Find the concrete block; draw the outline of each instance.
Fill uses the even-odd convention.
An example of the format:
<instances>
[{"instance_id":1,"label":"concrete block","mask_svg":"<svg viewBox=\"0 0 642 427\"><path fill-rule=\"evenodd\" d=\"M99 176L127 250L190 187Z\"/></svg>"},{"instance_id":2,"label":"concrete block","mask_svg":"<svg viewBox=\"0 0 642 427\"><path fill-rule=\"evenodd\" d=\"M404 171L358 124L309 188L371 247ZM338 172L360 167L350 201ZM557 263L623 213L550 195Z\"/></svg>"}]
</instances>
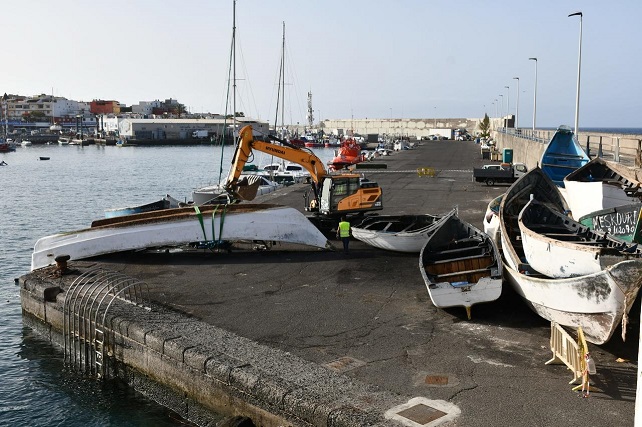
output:
<instances>
[{"instance_id":1,"label":"concrete block","mask_svg":"<svg viewBox=\"0 0 642 427\"><path fill-rule=\"evenodd\" d=\"M232 370L245 365L245 362L235 358L222 354L216 354L208 358L205 365L205 373L211 377L225 384L230 385L232 380L231 379Z\"/></svg>"}]
</instances>

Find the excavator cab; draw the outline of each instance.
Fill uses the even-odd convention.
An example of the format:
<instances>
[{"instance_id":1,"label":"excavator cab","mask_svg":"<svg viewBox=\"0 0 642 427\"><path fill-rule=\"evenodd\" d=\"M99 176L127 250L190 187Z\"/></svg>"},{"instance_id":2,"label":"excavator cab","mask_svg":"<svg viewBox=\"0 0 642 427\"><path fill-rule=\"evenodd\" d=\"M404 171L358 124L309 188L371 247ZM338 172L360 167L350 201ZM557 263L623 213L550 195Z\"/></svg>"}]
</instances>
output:
<instances>
[{"instance_id":1,"label":"excavator cab","mask_svg":"<svg viewBox=\"0 0 642 427\"><path fill-rule=\"evenodd\" d=\"M357 174L342 174L338 175L328 175L323 179L320 193L319 208L319 213L326 215L339 215L366 211L379 210L383 208L381 198L381 189L376 183L364 180Z\"/></svg>"}]
</instances>

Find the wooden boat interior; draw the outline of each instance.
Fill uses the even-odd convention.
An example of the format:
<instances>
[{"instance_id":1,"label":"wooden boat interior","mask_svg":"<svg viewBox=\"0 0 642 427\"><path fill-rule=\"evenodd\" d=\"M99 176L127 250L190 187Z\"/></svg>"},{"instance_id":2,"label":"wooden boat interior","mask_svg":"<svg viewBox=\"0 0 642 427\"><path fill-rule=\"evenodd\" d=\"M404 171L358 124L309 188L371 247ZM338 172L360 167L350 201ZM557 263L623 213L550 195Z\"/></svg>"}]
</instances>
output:
<instances>
[{"instance_id":1,"label":"wooden boat interior","mask_svg":"<svg viewBox=\"0 0 642 427\"><path fill-rule=\"evenodd\" d=\"M476 283L483 277L498 276L498 258L494 251L490 238L484 234L475 231L455 217L448 220L426 244L422 253L423 267L429 279L434 282L448 281L456 287L458 283L463 286Z\"/></svg>"},{"instance_id":2,"label":"wooden boat interior","mask_svg":"<svg viewBox=\"0 0 642 427\"><path fill-rule=\"evenodd\" d=\"M582 245L591 246L607 249L612 249L616 251L632 254L636 253L642 255L637 244L631 244L609 236L602 232L592 230L587 226L575 221L562 213L541 203L536 200L532 200L521 213L522 223L525 227L534 232L556 240Z\"/></svg>"}]
</instances>

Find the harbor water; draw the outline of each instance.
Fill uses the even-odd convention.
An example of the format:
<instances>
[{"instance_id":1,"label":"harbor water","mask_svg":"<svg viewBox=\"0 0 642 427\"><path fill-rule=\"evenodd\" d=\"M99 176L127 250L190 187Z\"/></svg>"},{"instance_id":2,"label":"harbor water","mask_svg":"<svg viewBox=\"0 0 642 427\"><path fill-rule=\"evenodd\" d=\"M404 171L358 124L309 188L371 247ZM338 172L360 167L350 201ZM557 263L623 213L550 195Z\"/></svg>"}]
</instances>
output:
<instances>
[{"instance_id":1,"label":"harbor water","mask_svg":"<svg viewBox=\"0 0 642 427\"><path fill-rule=\"evenodd\" d=\"M1 192L0 203L0 297L0 425L59 426L162 426L185 425L185 421L117 381L105 383L83 377L65 366L62 350L38 336L22 324L19 289L14 279L29 272L31 254L35 240L44 236L88 227L92 220L104 217L104 209L138 205L157 200L168 194L180 200L190 200L192 189L219 182L219 176L226 179L233 148L212 146L166 147L64 146L52 145L18 146L15 152L0 154L0 162L4 161L9 165L0 167ZM261 166L278 160L256 152L253 163ZM325 162L333 157L333 149L314 149L315 154Z\"/></svg>"}]
</instances>

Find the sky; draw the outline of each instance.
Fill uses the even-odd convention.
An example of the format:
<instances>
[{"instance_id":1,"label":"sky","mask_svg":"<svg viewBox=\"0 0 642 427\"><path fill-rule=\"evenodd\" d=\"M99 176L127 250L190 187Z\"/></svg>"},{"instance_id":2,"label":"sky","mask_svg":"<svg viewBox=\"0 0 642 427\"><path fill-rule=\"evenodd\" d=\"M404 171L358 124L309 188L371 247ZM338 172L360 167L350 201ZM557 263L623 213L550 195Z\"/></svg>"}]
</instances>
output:
<instances>
[{"instance_id":1,"label":"sky","mask_svg":"<svg viewBox=\"0 0 642 427\"><path fill-rule=\"evenodd\" d=\"M311 92L315 119L384 118L473 118L517 113L520 127L533 126L535 71L537 66L537 127L574 126L577 89L580 25L579 16L567 17L577 11L583 12L581 56L579 127L642 127L642 37L639 32L642 3L638 0L605 1L581 0L504 1L500 0L322 0L237 0L236 5L236 73L230 71L234 0L112 0L108 1L52 0L2 1L4 64L0 68L0 82L3 93L25 95L52 94L80 101L116 100L127 105L158 99L175 98L191 111L219 113L233 110L225 105L230 81L236 80L236 110L272 123L277 119L277 96L282 49L282 30L285 21L285 91L283 115L286 123L306 122L307 92Z\"/></svg>"}]
</instances>

